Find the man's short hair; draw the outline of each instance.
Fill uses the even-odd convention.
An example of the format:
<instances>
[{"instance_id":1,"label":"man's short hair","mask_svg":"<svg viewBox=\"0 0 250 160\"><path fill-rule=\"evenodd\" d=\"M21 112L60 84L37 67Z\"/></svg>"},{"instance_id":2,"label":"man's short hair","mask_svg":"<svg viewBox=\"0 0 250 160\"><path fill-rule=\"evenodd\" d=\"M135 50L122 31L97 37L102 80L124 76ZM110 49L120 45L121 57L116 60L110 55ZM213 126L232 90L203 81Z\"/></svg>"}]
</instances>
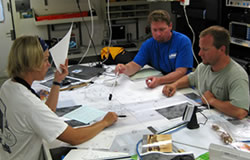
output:
<instances>
[{"instance_id":1,"label":"man's short hair","mask_svg":"<svg viewBox=\"0 0 250 160\"><path fill-rule=\"evenodd\" d=\"M36 70L41 68L43 63L44 57L44 52L42 47L38 36L21 36L14 41L9 54L8 61L7 70L9 77L13 78L14 77L19 76L25 73Z\"/></svg>"},{"instance_id":2,"label":"man's short hair","mask_svg":"<svg viewBox=\"0 0 250 160\"><path fill-rule=\"evenodd\" d=\"M153 11L149 14L148 19L149 24L151 24L153 22L157 22L162 21L166 22L167 25L169 25L173 22L171 22L171 18L169 14L166 10L155 10Z\"/></svg>"},{"instance_id":3,"label":"man's short hair","mask_svg":"<svg viewBox=\"0 0 250 160\"><path fill-rule=\"evenodd\" d=\"M230 35L228 30L223 27L219 26L212 26L207 28L201 32L199 38L203 37L207 35L209 35L213 36L214 41L213 44L218 50L222 45L223 47L223 44L226 48L226 55L229 55L230 38Z\"/></svg>"}]
</instances>

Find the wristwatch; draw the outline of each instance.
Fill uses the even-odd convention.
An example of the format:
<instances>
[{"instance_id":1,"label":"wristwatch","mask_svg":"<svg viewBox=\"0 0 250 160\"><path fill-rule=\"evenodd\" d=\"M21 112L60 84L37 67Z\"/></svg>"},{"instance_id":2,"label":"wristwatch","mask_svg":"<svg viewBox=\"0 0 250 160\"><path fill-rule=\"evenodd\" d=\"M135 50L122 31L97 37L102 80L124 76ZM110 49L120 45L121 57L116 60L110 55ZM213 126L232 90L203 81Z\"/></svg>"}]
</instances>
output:
<instances>
[{"instance_id":1,"label":"wristwatch","mask_svg":"<svg viewBox=\"0 0 250 160\"><path fill-rule=\"evenodd\" d=\"M58 81L53 81L53 85L57 85L61 87L61 83L57 82Z\"/></svg>"}]
</instances>

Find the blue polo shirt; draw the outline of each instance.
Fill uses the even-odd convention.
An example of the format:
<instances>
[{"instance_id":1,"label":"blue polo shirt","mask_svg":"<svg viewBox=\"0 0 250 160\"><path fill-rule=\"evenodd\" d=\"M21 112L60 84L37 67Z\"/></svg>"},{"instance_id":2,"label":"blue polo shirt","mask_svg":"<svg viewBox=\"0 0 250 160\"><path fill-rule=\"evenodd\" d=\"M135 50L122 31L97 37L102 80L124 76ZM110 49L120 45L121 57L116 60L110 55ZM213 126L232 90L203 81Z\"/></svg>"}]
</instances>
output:
<instances>
[{"instance_id":1,"label":"blue polo shirt","mask_svg":"<svg viewBox=\"0 0 250 160\"><path fill-rule=\"evenodd\" d=\"M193 67L193 60L192 45L190 39L185 35L181 33L174 31L172 31L172 35L171 39L167 42L161 43L157 42L153 37L145 41L142 45L139 51L135 57L133 61L142 67L147 64L150 65L156 69L163 72L165 74L175 71L177 68L182 67L188 68L188 72L187 73L191 72L191 71Z\"/></svg>"}]
</instances>

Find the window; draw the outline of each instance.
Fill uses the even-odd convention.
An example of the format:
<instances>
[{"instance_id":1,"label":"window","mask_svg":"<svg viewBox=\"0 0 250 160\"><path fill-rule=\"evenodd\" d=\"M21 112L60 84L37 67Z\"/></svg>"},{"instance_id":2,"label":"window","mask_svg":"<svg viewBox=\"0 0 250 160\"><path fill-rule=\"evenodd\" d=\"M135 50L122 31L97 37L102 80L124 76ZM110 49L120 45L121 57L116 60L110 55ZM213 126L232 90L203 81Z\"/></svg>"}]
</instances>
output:
<instances>
[{"instance_id":1,"label":"window","mask_svg":"<svg viewBox=\"0 0 250 160\"><path fill-rule=\"evenodd\" d=\"M0 0L0 22L3 22L4 21L4 17L3 6L2 0Z\"/></svg>"}]
</instances>

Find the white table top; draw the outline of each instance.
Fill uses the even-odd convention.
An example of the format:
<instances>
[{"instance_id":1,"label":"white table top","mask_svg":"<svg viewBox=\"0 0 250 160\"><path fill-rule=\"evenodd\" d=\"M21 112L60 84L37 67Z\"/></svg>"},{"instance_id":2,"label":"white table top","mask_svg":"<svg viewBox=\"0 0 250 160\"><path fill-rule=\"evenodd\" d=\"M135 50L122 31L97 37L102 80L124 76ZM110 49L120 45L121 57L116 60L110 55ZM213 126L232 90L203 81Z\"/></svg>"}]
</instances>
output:
<instances>
[{"instance_id":1,"label":"white table top","mask_svg":"<svg viewBox=\"0 0 250 160\"><path fill-rule=\"evenodd\" d=\"M172 97L168 98L162 94L163 85L152 89L147 88L144 79L140 80L132 81L126 75L120 75L117 80L117 84L113 90L113 97L111 101L108 100L109 95L112 90L112 86L114 82L114 73L110 72L103 75L94 80L94 84L71 91L64 91L60 93L59 101L61 102L70 100L77 104L81 104L84 106L93 107L105 111L113 111L119 114L125 115L128 117L121 118L112 126L104 130L103 133L110 134L115 137L110 147L109 151L123 152L128 153L131 155L135 154L136 143L141 139L143 134L152 134L148 127L152 127L159 132L177 124L182 122L181 117L175 119L169 120L157 112L156 110L177 104L186 102L195 103L182 94L193 92L192 88L180 90ZM180 129L179 131L172 133L173 144L179 148L184 150L193 152L196 157L208 151L209 145L212 143L219 144L223 144L223 143L217 133L210 128L213 123L213 117L218 113L214 112L204 111L204 113L209 119L206 125L202 125L197 129L191 130L187 128ZM205 122L205 118L201 114L197 113L199 123ZM98 142L98 137L91 140L92 144L101 146ZM36 85L36 88L41 87ZM104 141L99 143L105 143ZM88 147L93 148L93 146Z\"/></svg>"}]
</instances>

